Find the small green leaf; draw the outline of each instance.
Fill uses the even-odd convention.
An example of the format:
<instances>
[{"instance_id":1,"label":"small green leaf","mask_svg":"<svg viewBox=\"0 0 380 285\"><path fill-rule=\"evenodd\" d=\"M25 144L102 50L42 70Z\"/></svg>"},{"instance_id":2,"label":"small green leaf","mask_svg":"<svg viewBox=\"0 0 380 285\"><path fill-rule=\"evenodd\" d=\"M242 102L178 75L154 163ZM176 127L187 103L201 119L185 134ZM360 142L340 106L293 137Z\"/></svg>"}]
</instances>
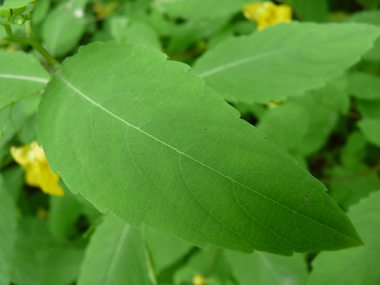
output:
<instances>
[{"instance_id":1,"label":"small green leaf","mask_svg":"<svg viewBox=\"0 0 380 285\"><path fill-rule=\"evenodd\" d=\"M375 119L367 118L359 121L357 124L359 128L370 143L380 147L380 119Z\"/></svg>"},{"instance_id":2,"label":"small green leaf","mask_svg":"<svg viewBox=\"0 0 380 285\"><path fill-rule=\"evenodd\" d=\"M374 10L370 11L361 11L353 14L349 16L346 20L348 22L364 23L369 24L380 27L380 10ZM374 45L368 52L363 55L363 59L368 60L372 60L379 61L380 59L380 38L376 38L378 39L374 42ZM358 0L364 2L369 0ZM380 1L378 0L373 0L376 1Z\"/></svg>"},{"instance_id":3,"label":"small green leaf","mask_svg":"<svg viewBox=\"0 0 380 285\"><path fill-rule=\"evenodd\" d=\"M47 49L53 56L62 56L68 53L76 46L83 35L86 23L84 16L84 10L87 0L75 0L67 3L63 3L50 12L43 24L42 36Z\"/></svg>"},{"instance_id":4,"label":"small green leaf","mask_svg":"<svg viewBox=\"0 0 380 285\"><path fill-rule=\"evenodd\" d=\"M188 253L193 246L191 244L181 241L177 239L168 237L163 235L151 228L145 226L143 229L143 235L149 249L156 273L159 275L161 271L171 265L182 257L187 253Z\"/></svg>"},{"instance_id":5,"label":"small green leaf","mask_svg":"<svg viewBox=\"0 0 380 285\"><path fill-rule=\"evenodd\" d=\"M3 180L0 175L0 239L0 284L10 284L10 277L9 277L11 265L11 257L13 253L13 248L16 237L17 217L16 212L15 203L12 197L11 197L3 186Z\"/></svg>"},{"instance_id":6,"label":"small green leaf","mask_svg":"<svg viewBox=\"0 0 380 285\"><path fill-rule=\"evenodd\" d=\"M359 248L334 252L322 252L315 258L312 264L313 269L310 276L307 284L311 285L328 284L340 285L351 284L378 284L380 277L380 258L380 191L377 191L350 208L348 215L354 222L363 239L364 246ZM361 189L357 189L359 192Z\"/></svg>"},{"instance_id":7,"label":"small green leaf","mask_svg":"<svg viewBox=\"0 0 380 285\"><path fill-rule=\"evenodd\" d=\"M96 230L86 251L86 255L81 268L81 272L78 281L79 285L85 285L90 284L94 285L101 284L156 284L150 277L150 270L148 265L147 254L143 244L141 230L136 228L131 227L112 214L108 214L100 226Z\"/></svg>"},{"instance_id":8,"label":"small green leaf","mask_svg":"<svg viewBox=\"0 0 380 285\"><path fill-rule=\"evenodd\" d=\"M231 267L232 273L238 282L243 285L246 284L264 284L268 285L287 284L305 284L308 275L305 256L300 254L289 257L285 257L266 253L258 252L248 255L230 251L226 252L228 262Z\"/></svg>"},{"instance_id":9,"label":"small green leaf","mask_svg":"<svg viewBox=\"0 0 380 285\"><path fill-rule=\"evenodd\" d=\"M110 20L111 22L111 33L114 38L122 40L128 43L137 44L143 44L148 48L157 51L162 51L161 43L157 34L150 26L142 22L134 22L130 24L127 17L114 17Z\"/></svg>"},{"instance_id":10,"label":"small green leaf","mask_svg":"<svg viewBox=\"0 0 380 285\"><path fill-rule=\"evenodd\" d=\"M365 100L380 100L380 92L379 94L380 86L380 77L366 73L362 72L355 72L349 75L349 83L348 90L350 94L354 97L358 99Z\"/></svg>"},{"instance_id":11,"label":"small green leaf","mask_svg":"<svg viewBox=\"0 0 380 285\"><path fill-rule=\"evenodd\" d=\"M172 17L177 17L187 19L192 19L197 20L206 18L227 17L236 13L242 10L244 5L248 2L257 2L260 0L253 0L249 1L243 0L210 0L206 1L202 0L158 0L154 3L158 9L168 14Z\"/></svg>"},{"instance_id":12,"label":"small green leaf","mask_svg":"<svg viewBox=\"0 0 380 285\"><path fill-rule=\"evenodd\" d=\"M291 5L295 12L298 18L304 21L308 21L325 22L328 20L328 15L329 11L328 2L327 0L315 0L311 1L297 0L286 0L285 2L290 5Z\"/></svg>"},{"instance_id":13,"label":"small green leaf","mask_svg":"<svg viewBox=\"0 0 380 285\"><path fill-rule=\"evenodd\" d=\"M81 194L103 212L110 211L132 225L137 226L145 224L169 236L174 236L199 246L208 244L250 253L255 249L288 255L295 251L318 251L360 245L361 241L350 222L326 193L326 188L296 163L292 158L264 138L263 133L239 118L239 113L210 88L184 64L166 60L166 55L148 50L142 46L112 41L105 43L94 43L80 49L78 54L66 60L51 82L43 95L37 118L38 140L43 147L52 170L59 173L71 191Z\"/></svg>"},{"instance_id":14,"label":"small green leaf","mask_svg":"<svg viewBox=\"0 0 380 285\"><path fill-rule=\"evenodd\" d=\"M9 51L11 52L2 51L0 54L0 84L1 88L0 99L0 109L4 108L4 107L25 97L41 90L45 87L50 77L49 73L45 70L39 61L35 56L19 51Z\"/></svg>"},{"instance_id":15,"label":"small green leaf","mask_svg":"<svg viewBox=\"0 0 380 285\"><path fill-rule=\"evenodd\" d=\"M302 104L298 104L295 102L290 102L275 107L264 114L260 119L257 127L265 133L267 138L287 152L291 149L296 147L302 140L308 131L309 123L309 114Z\"/></svg>"},{"instance_id":16,"label":"small green leaf","mask_svg":"<svg viewBox=\"0 0 380 285\"><path fill-rule=\"evenodd\" d=\"M9 9L20 8L24 7L30 3L34 1L35 0L5 0L3 5L1 7L0 5L0 9Z\"/></svg>"},{"instance_id":17,"label":"small green leaf","mask_svg":"<svg viewBox=\"0 0 380 285\"><path fill-rule=\"evenodd\" d=\"M208 51L196 61L193 68L194 72L204 79L206 83L224 95L226 99L233 102L240 101L249 103L254 102L266 103L275 99L284 99L290 96L301 95L306 91L323 86L325 82L339 75L346 69L360 60L360 56L370 49L374 40L380 35L380 28L365 25L355 24L326 24L298 23L294 22L272 26L248 36L242 36L238 38L227 40Z\"/></svg>"},{"instance_id":18,"label":"small green leaf","mask_svg":"<svg viewBox=\"0 0 380 285\"><path fill-rule=\"evenodd\" d=\"M56 196L49 196L50 200L49 223L49 228L52 234L58 237L65 237L71 228L73 227L79 216L81 214L82 206L74 195L70 191L66 191L64 196L60 197Z\"/></svg>"}]
</instances>

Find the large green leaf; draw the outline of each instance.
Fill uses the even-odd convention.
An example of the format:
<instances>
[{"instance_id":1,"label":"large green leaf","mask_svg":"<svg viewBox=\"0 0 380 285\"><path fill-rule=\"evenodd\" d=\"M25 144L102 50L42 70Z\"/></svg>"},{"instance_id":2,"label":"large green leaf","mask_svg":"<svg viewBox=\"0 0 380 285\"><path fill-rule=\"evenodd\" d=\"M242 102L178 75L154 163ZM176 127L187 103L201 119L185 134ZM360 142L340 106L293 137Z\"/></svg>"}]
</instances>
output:
<instances>
[{"instance_id":1,"label":"large green leaf","mask_svg":"<svg viewBox=\"0 0 380 285\"><path fill-rule=\"evenodd\" d=\"M289 96L302 95L305 91L322 86L327 80L337 76L350 66L359 60L361 55L371 48L373 41L380 35L380 29L371 26L358 24L326 24L298 23L294 22L272 26L251 35L227 40L207 52L197 60L193 67L194 71L212 87L222 93L226 99L234 102L238 101L267 103L274 99L284 99Z\"/></svg>"},{"instance_id":2,"label":"large green leaf","mask_svg":"<svg viewBox=\"0 0 380 285\"><path fill-rule=\"evenodd\" d=\"M379 257L380 253L380 191L377 191L365 199L350 208L348 215L355 223L362 236L364 243L363 247L331 253L325 252L320 253L312 263L313 267L308 284L332 284L336 285L345 284L379 284L380 278L380 261Z\"/></svg>"},{"instance_id":3,"label":"large green leaf","mask_svg":"<svg viewBox=\"0 0 380 285\"><path fill-rule=\"evenodd\" d=\"M9 272L10 273L11 258L13 251L13 246L16 235L17 218L16 213L15 203L13 199L3 187L3 180L0 175L0 237L0 284L10 284Z\"/></svg>"},{"instance_id":4,"label":"large green leaf","mask_svg":"<svg viewBox=\"0 0 380 285\"><path fill-rule=\"evenodd\" d=\"M210 88L184 64L166 60L166 55L148 50L142 46L114 42L94 43L80 49L78 54L66 60L49 84L41 102L37 118L38 140L44 149L53 172L58 171L71 191L80 193L102 211L111 211L128 223L137 226L145 224L167 235L171 235L200 246L208 244L245 252L252 252L254 248L281 254L290 255L294 251L318 251L360 245L361 241L349 220L325 192L326 188L298 165L292 158L264 138L263 133L239 118L239 113Z\"/></svg>"},{"instance_id":5,"label":"large green leaf","mask_svg":"<svg viewBox=\"0 0 380 285\"><path fill-rule=\"evenodd\" d=\"M108 214L104 219L103 223L97 228L86 251L86 255L82 265L78 283L79 285L83 284L85 285L90 284L94 285L99 284L154 284L150 276L150 269L146 251L143 244L141 230L136 228L131 227L112 214Z\"/></svg>"},{"instance_id":6,"label":"large green leaf","mask_svg":"<svg viewBox=\"0 0 380 285\"><path fill-rule=\"evenodd\" d=\"M44 88L46 85L50 77L49 73L45 70L35 56L18 51L4 52L0 52L0 84L1 88L0 97L0 110L11 103L15 102Z\"/></svg>"},{"instance_id":7,"label":"large green leaf","mask_svg":"<svg viewBox=\"0 0 380 285\"><path fill-rule=\"evenodd\" d=\"M227 251L227 258L230 264L234 276L240 285L251 284L263 284L267 285L290 284L305 284L307 277L307 268L305 256L298 254L291 257L285 257L267 253L257 252L251 255L244 254L235 252Z\"/></svg>"}]
</instances>

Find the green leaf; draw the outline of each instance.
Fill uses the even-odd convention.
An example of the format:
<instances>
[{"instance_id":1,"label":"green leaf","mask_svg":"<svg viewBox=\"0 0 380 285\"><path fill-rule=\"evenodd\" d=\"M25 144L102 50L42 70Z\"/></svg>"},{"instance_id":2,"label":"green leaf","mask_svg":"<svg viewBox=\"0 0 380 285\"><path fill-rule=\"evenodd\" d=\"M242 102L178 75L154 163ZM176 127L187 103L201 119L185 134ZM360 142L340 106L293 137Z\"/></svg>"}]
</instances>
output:
<instances>
[{"instance_id":1,"label":"green leaf","mask_svg":"<svg viewBox=\"0 0 380 285\"><path fill-rule=\"evenodd\" d=\"M379 6L380 2L380 0L354 0L365 8L371 9L375 9Z\"/></svg>"},{"instance_id":2,"label":"green leaf","mask_svg":"<svg viewBox=\"0 0 380 285\"><path fill-rule=\"evenodd\" d=\"M54 196L50 196L49 226L49 228L52 234L59 237L65 237L69 231L74 225L78 218L81 213L83 206L78 202L76 197L70 191L66 191L64 196L60 197Z\"/></svg>"},{"instance_id":3,"label":"green leaf","mask_svg":"<svg viewBox=\"0 0 380 285\"><path fill-rule=\"evenodd\" d=\"M108 214L100 226L96 230L86 251L86 255L81 268L81 272L78 282L79 285L96 284L155 284L150 277L150 270L148 265L147 254L143 244L141 230L136 228L131 227L112 214Z\"/></svg>"},{"instance_id":4,"label":"green leaf","mask_svg":"<svg viewBox=\"0 0 380 285\"><path fill-rule=\"evenodd\" d=\"M369 118L370 119L380 119L380 111L379 113L380 107L380 100L373 100L369 101L363 100L358 100L357 103L357 107L362 117L365 119Z\"/></svg>"},{"instance_id":5,"label":"green leaf","mask_svg":"<svg viewBox=\"0 0 380 285\"><path fill-rule=\"evenodd\" d=\"M327 83L325 87L315 90L313 90L312 93L316 101L321 105L331 109L339 111L341 114L345 115L348 113L350 106L350 100L349 95L347 91L348 79L344 76L337 79Z\"/></svg>"},{"instance_id":6,"label":"green leaf","mask_svg":"<svg viewBox=\"0 0 380 285\"><path fill-rule=\"evenodd\" d=\"M227 251L227 259L231 267L232 272L239 284L264 284L268 285L287 284L305 284L308 276L306 261L305 256L298 254L290 257L286 257L270 254L269 253L255 252L254 254L248 255L230 251Z\"/></svg>"},{"instance_id":7,"label":"green leaf","mask_svg":"<svg viewBox=\"0 0 380 285\"><path fill-rule=\"evenodd\" d=\"M359 128L369 142L375 145L380 147L380 119L375 119L367 118L359 121L357 124Z\"/></svg>"},{"instance_id":8,"label":"green leaf","mask_svg":"<svg viewBox=\"0 0 380 285\"><path fill-rule=\"evenodd\" d=\"M201 282L196 282L193 278L200 275L206 280L203 284L218 285L225 285L234 284L228 280L231 279L231 271L226 259L225 252L220 249L211 247L209 247L200 250L192 255L188 262L175 273L174 278L174 283L179 285L182 284L202 284ZM191 279L194 281L190 283Z\"/></svg>"},{"instance_id":9,"label":"green leaf","mask_svg":"<svg viewBox=\"0 0 380 285\"><path fill-rule=\"evenodd\" d=\"M47 13L48 13L51 1L52 0L38 0L38 2L33 11L32 16L32 21L31 21L33 25L37 25L39 23L45 18Z\"/></svg>"},{"instance_id":10,"label":"green leaf","mask_svg":"<svg viewBox=\"0 0 380 285\"><path fill-rule=\"evenodd\" d=\"M298 18L304 20L302 21L307 21L326 22L328 19L328 15L329 11L328 6L328 1L326 0L316 0L312 1L296 0L285 0L286 3L292 6Z\"/></svg>"},{"instance_id":11,"label":"green leaf","mask_svg":"<svg viewBox=\"0 0 380 285\"><path fill-rule=\"evenodd\" d=\"M360 176L355 176L359 173L365 173L370 167L366 165L359 161L354 165L350 166L334 166L330 172L330 176L332 177L332 181L329 185L330 193L331 197L341 206L341 208L347 211L348 207L358 202L362 198L368 196L372 192L378 190L380 186L380 180L376 172L370 173ZM337 179L334 183L334 178ZM341 180L338 178L342 178Z\"/></svg>"},{"instance_id":12,"label":"green leaf","mask_svg":"<svg viewBox=\"0 0 380 285\"><path fill-rule=\"evenodd\" d=\"M291 149L296 147L302 140L308 131L309 123L309 114L302 104L298 104L294 102L290 102L275 107L264 114L260 119L257 127L265 133L267 138L287 152Z\"/></svg>"},{"instance_id":13,"label":"green leaf","mask_svg":"<svg viewBox=\"0 0 380 285\"><path fill-rule=\"evenodd\" d=\"M84 10L87 0L76 0L63 3L52 10L44 22L42 32L42 36L47 50L54 56L63 56L72 50L78 44L84 33L86 22L84 16Z\"/></svg>"},{"instance_id":14,"label":"green leaf","mask_svg":"<svg viewBox=\"0 0 380 285\"><path fill-rule=\"evenodd\" d=\"M35 56L19 51L9 51L11 52L2 51L0 54L0 84L1 88L0 99L0 109L4 108L4 107L25 97L41 90L45 87L50 77L49 73L45 70L41 64Z\"/></svg>"},{"instance_id":15,"label":"green leaf","mask_svg":"<svg viewBox=\"0 0 380 285\"><path fill-rule=\"evenodd\" d=\"M0 9L8 9L21 8L26 6L34 0L5 0L3 5L1 7L0 5Z\"/></svg>"},{"instance_id":16,"label":"green leaf","mask_svg":"<svg viewBox=\"0 0 380 285\"><path fill-rule=\"evenodd\" d=\"M43 96L37 117L38 140L44 149L53 172L59 172L69 189L75 193L79 192L103 212L110 211L132 225L137 226L145 224L169 236L174 236L199 246L212 245L250 253L255 249L290 255L294 251L318 251L359 245L361 242L349 220L325 192L326 188L298 165L294 160L266 139L262 133L239 118L239 113L210 88L184 64L166 60L166 55L148 50L140 45L132 45L114 41L105 43L94 43L80 49L78 54L66 60L49 85Z\"/></svg>"},{"instance_id":17,"label":"green leaf","mask_svg":"<svg viewBox=\"0 0 380 285\"><path fill-rule=\"evenodd\" d=\"M380 77L378 76L362 72L355 72L349 75L349 83L348 90L352 96L358 99L365 100L379 100L380 98L379 89L380 91Z\"/></svg>"},{"instance_id":18,"label":"green leaf","mask_svg":"<svg viewBox=\"0 0 380 285\"><path fill-rule=\"evenodd\" d=\"M322 252L315 258L312 264L313 269L309 278L308 284L332 284L336 285L345 284L378 284L380 277L380 272L378 269L380 266L380 261L379 257L380 253L380 191L377 191L350 208L348 215L356 225L358 230L363 238L364 246L359 248L334 252Z\"/></svg>"},{"instance_id":19,"label":"green leaf","mask_svg":"<svg viewBox=\"0 0 380 285\"><path fill-rule=\"evenodd\" d=\"M42 284L57 285L61 285L72 284L77 277L79 272L79 268L84 254L83 250L61 242L52 238L48 230L46 221L35 218L24 218L20 223L17 238L15 244L15 250L13 258L11 273L11 282L18 284L23 284L38 285Z\"/></svg>"},{"instance_id":20,"label":"green leaf","mask_svg":"<svg viewBox=\"0 0 380 285\"><path fill-rule=\"evenodd\" d=\"M319 150L326 142L331 132L335 126L337 122L339 117L338 111L331 108L331 107L322 105L312 96L308 96L312 94L308 94L302 97L291 99L302 105L304 109L308 111L309 117L309 125L307 133L299 143L294 149L297 153L303 156L309 156L313 154Z\"/></svg>"},{"instance_id":21,"label":"green leaf","mask_svg":"<svg viewBox=\"0 0 380 285\"><path fill-rule=\"evenodd\" d=\"M154 30L148 25L142 22L134 22L130 25L128 18L124 17L114 17L110 19L111 23L111 31L112 35L115 39L119 39L123 40L127 43L138 44L143 44L148 48L157 51L162 51L161 43L158 36Z\"/></svg>"},{"instance_id":22,"label":"green leaf","mask_svg":"<svg viewBox=\"0 0 380 285\"><path fill-rule=\"evenodd\" d=\"M143 235L145 239L149 249L154 266L158 276L161 271L171 265L182 257L192 249L192 245L174 238L171 238L163 235L151 228L145 226L143 229Z\"/></svg>"},{"instance_id":23,"label":"green leaf","mask_svg":"<svg viewBox=\"0 0 380 285\"><path fill-rule=\"evenodd\" d=\"M205 18L228 17L242 10L244 5L248 2L258 2L258 0L253 0L249 1L243 0L210 0L206 1L200 0L158 0L154 2L158 9L168 14L172 17L178 17L186 19L192 19L196 20Z\"/></svg>"},{"instance_id":24,"label":"green leaf","mask_svg":"<svg viewBox=\"0 0 380 285\"><path fill-rule=\"evenodd\" d=\"M0 284L9 284L10 280L9 276L11 263L11 257L13 253L13 249L14 241L16 237L17 217L16 212L15 203L12 197L11 197L3 186L3 180L0 175L0 237Z\"/></svg>"},{"instance_id":25,"label":"green leaf","mask_svg":"<svg viewBox=\"0 0 380 285\"><path fill-rule=\"evenodd\" d=\"M194 72L204 79L208 85L222 93L225 98L230 101L257 102L266 103L274 99L284 99L289 96L302 95L305 91L323 86L325 82L337 76L360 59L361 55L371 47L373 42L379 35L380 29L366 25L352 24L326 24L298 23L294 22L272 26L248 36L243 36L223 42L207 52L196 61L193 68Z\"/></svg>"},{"instance_id":26,"label":"green leaf","mask_svg":"<svg viewBox=\"0 0 380 285\"><path fill-rule=\"evenodd\" d=\"M363 11L356 13L353 14L345 20L348 22L364 23L369 24L380 27L380 10L374 10L372 11ZM374 45L368 52L363 55L363 59L368 60L372 60L379 61L380 59L380 38L376 38L378 39L374 42ZM362 1L369 1L367 0L359 0ZM376 0L374 1L378 1L380 0Z\"/></svg>"}]
</instances>

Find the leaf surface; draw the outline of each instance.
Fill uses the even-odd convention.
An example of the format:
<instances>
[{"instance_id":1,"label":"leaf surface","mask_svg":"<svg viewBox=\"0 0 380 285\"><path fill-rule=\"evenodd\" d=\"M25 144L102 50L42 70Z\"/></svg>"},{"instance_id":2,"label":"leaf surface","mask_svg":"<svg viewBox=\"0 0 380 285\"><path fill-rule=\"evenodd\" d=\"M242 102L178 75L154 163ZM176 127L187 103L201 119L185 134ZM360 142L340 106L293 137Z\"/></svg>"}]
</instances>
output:
<instances>
[{"instance_id":1,"label":"leaf surface","mask_svg":"<svg viewBox=\"0 0 380 285\"><path fill-rule=\"evenodd\" d=\"M56 7L49 13L43 25L42 34L47 50L54 56L63 56L73 49L78 43L84 33L86 24L84 16L84 10L87 0L75 0L63 3Z\"/></svg>"},{"instance_id":2,"label":"leaf surface","mask_svg":"<svg viewBox=\"0 0 380 285\"><path fill-rule=\"evenodd\" d=\"M3 180L0 175L0 237L0 284L10 284L10 278L9 278L11 263L11 258L13 251L13 247L16 236L17 217L16 214L15 202L3 186Z\"/></svg>"},{"instance_id":3,"label":"leaf surface","mask_svg":"<svg viewBox=\"0 0 380 285\"><path fill-rule=\"evenodd\" d=\"M46 85L50 77L49 73L45 70L37 58L30 54L18 51L9 51L11 52L2 51L0 54L0 84L1 88L0 99L0 110L11 103L20 100L20 99L43 89Z\"/></svg>"},{"instance_id":4,"label":"leaf surface","mask_svg":"<svg viewBox=\"0 0 380 285\"><path fill-rule=\"evenodd\" d=\"M263 133L239 118L239 113L210 88L184 64L166 60L166 55L148 50L142 46L115 42L95 43L80 49L77 55L66 60L49 85L42 99L37 117L38 141L43 146L52 170L59 172L69 189L75 193L79 192L103 212L110 211L135 227L145 224L169 236L175 236L199 246L212 245L250 253L254 248L281 254L289 255L294 251L318 251L359 245L361 242L350 221L325 192L326 188L298 165L292 158L264 138Z\"/></svg>"},{"instance_id":5,"label":"leaf surface","mask_svg":"<svg viewBox=\"0 0 380 285\"><path fill-rule=\"evenodd\" d=\"M210 0L206 1L202 0L156 0L155 4L159 10L163 10L168 14L173 17L179 17L187 19L197 19L217 17L224 16L228 16L242 10L244 5L249 1L243 0ZM259 0L252 0L248 2L256 2Z\"/></svg>"},{"instance_id":6,"label":"leaf surface","mask_svg":"<svg viewBox=\"0 0 380 285\"><path fill-rule=\"evenodd\" d=\"M268 285L287 284L305 284L308 276L305 256L298 254L290 257L286 257L260 252L256 252L250 255L243 254L236 252L227 251L226 253L228 261L231 267L232 272L239 284L264 284Z\"/></svg>"},{"instance_id":7,"label":"leaf surface","mask_svg":"<svg viewBox=\"0 0 380 285\"><path fill-rule=\"evenodd\" d=\"M95 285L100 284L155 284L149 277L149 271L148 262L142 240L141 230L130 226L112 214L108 214L104 219L103 223L97 228L86 251L86 255L82 265L81 272L79 277L78 284L91 284Z\"/></svg>"},{"instance_id":8,"label":"leaf surface","mask_svg":"<svg viewBox=\"0 0 380 285\"><path fill-rule=\"evenodd\" d=\"M338 285L342 284L378 284L380 277L380 261L379 257L380 253L380 191L377 191L350 208L348 215L354 222L363 239L364 245L363 247L348 250L344 250L332 253L326 252L320 253L312 263L313 268L307 284L334 284Z\"/></svg>"},{"instance_id":9,"label":"leaf surface","mask_svg":"<svg viewBox=\"0 0 380 285\"><path fill-rule=\"evenodd\" d=\"M244 36L227 40L207 52L196 61L193 68L194 72L204 79L208 85L223 94L224 98L233 102L240 101L249 103L253 102L266 103L274 99L284 99L289 96L302 95L305 91L322 86L328 80L337 76L360 59L361 55L371 48L373 41L380 35L380 29L368 25L352 24L317 24L292 22L294 23L279 24L254 33L248 36Z\"/></svg>"}]
</instances>

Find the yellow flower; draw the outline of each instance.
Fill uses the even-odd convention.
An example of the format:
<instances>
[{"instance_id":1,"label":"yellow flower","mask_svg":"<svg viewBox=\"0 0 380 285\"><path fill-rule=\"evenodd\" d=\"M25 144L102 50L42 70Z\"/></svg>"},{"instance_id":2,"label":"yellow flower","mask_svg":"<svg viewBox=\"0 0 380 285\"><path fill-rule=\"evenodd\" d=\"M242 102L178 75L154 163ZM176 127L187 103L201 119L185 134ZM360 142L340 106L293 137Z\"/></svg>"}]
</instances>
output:
<instances>
[{"instance_id":1,"label":"yellow flower","mask_svg":"<svg viewBox=\"0 0 380 285\"><path fill-rule=\"evenodd\" d=\"M193 277L192 281L194 285L204 285L209 283L213 281L211 279L207 279L203 276L200 274L198 274Z\"/></svg>"},{"instance_id":2,"label":"yellow flower","mask_svg":"<svg viewBox=\"0 0 380 285\"><path fill-rule=\"evenodd\" d=\"M26 145L19 147L11 147L11 154L16 162L22 166L25 171L25 181L27 185L35 187L39 187L43 192L51 195L60 196L64 196L64 190L58 185L59 179L59 175L52 172L49 166L44 153L43 149L39 147L37 142L34 142L30 145Z\"/></svg>"},{"instance_id":3,"label":"yellow flower","mask_svg":"<svg viewBox=\"0 0 380 285\"><path fill-rule=\"evenodd\" d=\"M119 5L116 1L111 2L105 5L102 4L97 1L93 1L97 3L96 4L93 8L96 14L96 18L99 20L102 20L110 15L115 8Z\"/></svg>"},{"instance_id":4,"label":"yellow flower","mask_svg":"<svg viewBox=\"0 0 380 285\"><path fill-rule=\"evenodd\" d=\"M290 6L285 4L277 5L269 1L264 2L250 3L245 5L243 8L243 13L246 18L251 21L256 21L258 24L258 30L262 30L268 26L283 22L291 22L292 18L292 11Z\"/></svg>"}]
</instances>

